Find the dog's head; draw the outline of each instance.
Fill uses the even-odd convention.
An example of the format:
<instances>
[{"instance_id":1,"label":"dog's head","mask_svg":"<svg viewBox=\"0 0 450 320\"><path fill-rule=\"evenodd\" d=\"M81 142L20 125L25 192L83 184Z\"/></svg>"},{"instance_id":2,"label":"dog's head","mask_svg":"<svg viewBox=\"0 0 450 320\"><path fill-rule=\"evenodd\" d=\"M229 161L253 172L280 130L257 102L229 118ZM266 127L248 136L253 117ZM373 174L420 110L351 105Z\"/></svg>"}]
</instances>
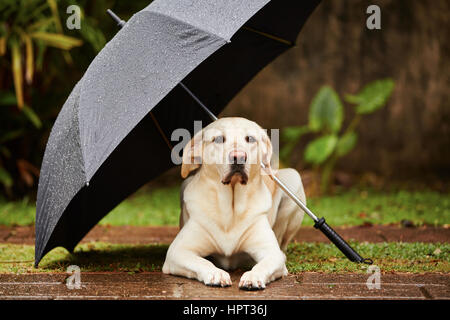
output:
<instances>
[{"instance_id":1,"label":"dog's head","mask_svg":"<svg viewBox=\"0 0 450 320\"><path fill-rule=\"evenodd\" d=\"M260 173L260 163L262 162L266 167L270 167L270 162L272 155L272 146L266 131L254 122L243 118L221 118L206 127L197 133L194 137L186 146L183 151L181 174L183 178L187 177L191 171L195 170L201 166L203 170L208 171L208 176L218 178L224 184L234 184L239 182L244 185L256 175Z\"/></svg>"}]
</instances>

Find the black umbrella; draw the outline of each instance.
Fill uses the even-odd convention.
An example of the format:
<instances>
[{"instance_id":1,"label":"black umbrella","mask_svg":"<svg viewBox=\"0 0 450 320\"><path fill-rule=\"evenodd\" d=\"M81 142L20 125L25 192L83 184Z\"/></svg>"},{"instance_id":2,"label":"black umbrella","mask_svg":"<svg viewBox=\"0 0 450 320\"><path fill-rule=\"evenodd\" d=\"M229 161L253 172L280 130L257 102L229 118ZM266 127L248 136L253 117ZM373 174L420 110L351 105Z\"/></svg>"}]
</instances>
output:
<instances>
[{"instance_id":1,"label":"black umbrella","mask_svg":"<svg viewBox=\"0 0 450 320\"><path fill-rule=\"evenodd\" d=\"M82 79L77 84L60 112L50 135L42 165L37 198L35 266L53 247L62 246L71 251L95 224L124 199L150 180L173 166L168 150L172 147L169 137L175 128L186 128L193 134L192 122L199 119L208 124L256 73L280 54L294 46L297 35L307 18L318 4L319 0L302 1L294 0L216 1L200 0L193 1L157 0L135 15L126 23L117 18L121 29L92 62ZM364 261L337 234L294 197L295 201L316 221L316 227L320 229L353 261ZM291 193L274 177L284 191ZM203 103L213 107L209 111Z\"/></svg>"}]
</instances>

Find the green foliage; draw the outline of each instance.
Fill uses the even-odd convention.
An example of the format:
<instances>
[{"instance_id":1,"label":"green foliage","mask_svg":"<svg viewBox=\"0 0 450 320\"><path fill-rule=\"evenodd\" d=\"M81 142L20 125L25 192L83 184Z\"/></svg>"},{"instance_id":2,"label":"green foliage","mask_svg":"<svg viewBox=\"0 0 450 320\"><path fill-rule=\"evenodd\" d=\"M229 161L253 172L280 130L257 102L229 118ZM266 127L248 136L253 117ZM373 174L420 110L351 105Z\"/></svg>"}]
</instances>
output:
<instances>
[{"instance_id":1,"label":"green foliage","mask_svg":"<svg viewBox=\"0 0 450 320\"><path fill-rule=\"evenodd\" d=\"M336 154L340 157L345 155L351 151L355 146L357 142L358 137L356 133L353 131L344 134L340 137L339 138L336 145Z\"/></svg>"},{"instance_id":2,"label":"green foliage","mask_svg":"<svg viewBox=\"0 0 450 320\"><path fill-rule=\"evenodd\" d=\"M306 162L312 164L315 168L321 172L321 191L326 192L329 187L329 182L333 172L334 167L338 159L346 155L354 149L358 140L358 136L356 130L362 115L372 113L384 106L392 93L394 86L394 81L391 79L384 79L375 81L365 86L360 92L355 95L346 95L346 101L355 105L354 117L345 130L341 130L344 118L344 109L341 101L337 93L330 86L323 86L312 100L309 112L309 122L307 126L302 126L288 127L282 130L281 138L284 144L280 151L280 158L285 162L289 163L293 151L303 135L310 133L314 133L317 137L307 144L304 154L304 158Z\"/></svg>"},{"instance_id":3,"label":"green foliage","mask_svg":"<svg viewBox=\"0 0 450 320\"><path fill-rule=\"evenodd\" d=\"M43 55L47 47L54 47L63 50L69 50L82 44L81 40L63 34L57 11L56 0L7 0L0 3L0 56L2 56L2 71L0 75L4 78L3 73L9 73L15 92L14 96L6 87L0 89L0 104L2 108L2 116L9 122L0 130L1 150L3 151L0 155L0 183L9 194L14 184L13 174L14 170L23 178L25 184L33 183L32 172L39 171L25 159L13 159L13 153L7 145L11 140L15 140L25 133L25 130L18 130L19 126L23 126L23 121L28 121L36 129L41 129L43 125L39 116L32 108L30 103L30 92L29 88L36 76L36 66L41 69L43 61ZM6 162L16 162L7 167ZM70 57L66 51L66 59Z\"/></svg>"},{"instance_id":4,"label":"green foliage","mask_svg":"<svg viewBox=\"0 0 450 320\"><path fill-rule=\"evenodd\" d=\"M368 114L373 112L384 106L387 100L390 96L394 88L394 81L391 79L385 79L372 82L367 85L356 95L346 95L346 101L352 104L356 105L355 113L362 114Z\"/></svg>"},{"instance_id":5,"label":"green foliage","mask_svg":"<svg viewBox=\"0 0 450 320\"><path fill-rule=\"evenodd\" d=\"M17 100L14 94L10 92L0 92L0 106L16 105L17 104Z\"/></svg>"},{"instance_id":6,"label":"green foliage","mask_svg":"<svg viewBox=\"0 0 450 320\"><path fill-rule=\"evenodd\" d=\"M22 111L28 120L38 129L39 129L42 127L42 123L37 114L31 108L26 105L24 105L22 109Z\"/></svg>"},{"instance_id":7,"label":"green foliage","mask_svg":"<svg viewBox=\"0 0 450 320\"><path fill-rule=\"evenodd\" d=\"M108 39L112 38L118 30L116 25L105 11L109 7L126 20L134 13L148 5L149 0L138 0L130 2L122 2L110 0L3 0L0 3L0 164L1 171L0 191L10 198L18 197L34 191L37 185L37 176L49 132L61 107L73 88L97 53L102 49ZM72 30L66 29L66 21L70 15L65 11L69 5L77 5L81 10L81 28Z\"/></svg>"},{"instance_id":8,"label":"green foliage","mask_svg":"<svg viewBox=\"0 0 450 320\"><path fill-rule=\"evenodd\" d=\"M317 132L321 131L325 132L336 133L341 129L343 118L343 107L339 97L335 91L330 86L324 86L319 91L312 101L309 114L309 127L312 131Z\"/></svg>"},{"instance_id":9,"label":"green foliage","mask_svg":"<svg viewBox=\"0 0 450 320\"><path fill-rule=\"evenodd\" d=\"M7 56L8 47L10 49L11 69L17 101L17 106L20 110L24 106L23 77L25 74L25 79L28 84L32 84L35 68L34 47L38 44L42 46L50 46L65 50L69 50L82 44L82 41L62 34L62 30L58 15L50 10L53 6L57 13L56 1L52 0L28 0L10 1L3 1L0 6L0 18L1 24L0 43L2 47L0 50L1 56ZM26 57L22 63L22 56Z\"/></svg>"},{"instance_id":10,"label":"green foliage","mask_svg":"<svg viewBox=\"0 0 450 320\"><path fill-rule=\"evenodd\" d=\"M9 188L12 186L13 182L11 175L5 169L0 167L0 183L4 185L5 187Z\"/></svg>"},{"instance_id":11,"label":"green foliage","mask_svg":"<svg viewBox=\"0 0 450 320\"><path fill-rule=\"evenodd\" d=\"M309 143L306 148L304 157L307 162L318 165L322 163L332 154L335 149L338 140L337 135L331 134L329 135L325 135L318 138Z\"/></svg>"},{"instance_id":12,"label":"green foliage","mask_svg":"<svg viewBox=\"0 0 450 320\"><path fill-rule=\"evenodd\" d=\"M283 147L280 151L279 155L281 159L285 159L289 157L292 154L293 150L302 136L310 132L310 130L308 126L296 126L294 127L286 127L282 130L281 135L282 133L281 139L286 142L285 143Z\"/></svg>"}]
</instances>

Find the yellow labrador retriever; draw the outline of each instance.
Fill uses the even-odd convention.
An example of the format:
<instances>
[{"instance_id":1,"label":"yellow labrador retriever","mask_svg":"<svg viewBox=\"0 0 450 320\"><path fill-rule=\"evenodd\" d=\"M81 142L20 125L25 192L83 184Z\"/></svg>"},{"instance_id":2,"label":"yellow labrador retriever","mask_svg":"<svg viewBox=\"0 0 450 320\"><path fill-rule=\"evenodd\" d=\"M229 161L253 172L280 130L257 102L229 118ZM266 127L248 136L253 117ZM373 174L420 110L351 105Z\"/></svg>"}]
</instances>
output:
<instances>
[{"instance_id":1,"label":"yellow labrador retriever","mask_svg":"<svg viewBox=\"0 0 450 320\"><path fill-rule=\"evenodd\" d=\"M253 268L242 275L238 286L243 289L264 289L268 283L287 274L284 250L300 228L304 212L284 194L261 168L261 161L269 168L272 154L272 145L265 131L256 123L243 118L222 118L212 123L194 136L184 149L181 176L186 179L181 186L181 206L180 231L169 247L163 269L164 273L194 278L210 286L230 286L232 282L228 273L222 269L234 269L250 261L254 264ZM297 171L293 169L280 169L276 175L305 203L305 196L301 179Z\"/></svg>"}]
</instances>

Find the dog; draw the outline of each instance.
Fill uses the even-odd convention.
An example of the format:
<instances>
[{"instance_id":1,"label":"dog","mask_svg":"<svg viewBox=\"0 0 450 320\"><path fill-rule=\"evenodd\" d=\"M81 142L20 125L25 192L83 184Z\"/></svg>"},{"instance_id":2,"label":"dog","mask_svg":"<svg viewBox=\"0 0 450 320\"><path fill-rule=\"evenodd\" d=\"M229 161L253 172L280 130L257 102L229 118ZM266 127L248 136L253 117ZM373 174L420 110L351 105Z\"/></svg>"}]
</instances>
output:
<instances>
[{"instance_id":1,"label":"dog","mask_svg":"<svg viewBox=\"0 0 450 320\"><path fill-rule=\"evenodd\" d=\"M272 146L266 131L254 122L243 118L232 117L219 119L198 132L183 150L181 174L185 179L181 187L181 201L180 230L168 249L162 271L166 274L176 275L196 279L207 285L226 287L232 284L229 273L224 270L232 270L249 264L254 266L240 277L239 288L250 290L264 289L268 283L288 274L285 263L286 257L284 253L288 244L297 233L300 227L304 213L275 183L266 172L271 170ZM276 175L306 204L305 195L300 175L295 169L279 169ZM261 161L266 169L262 170Z\"/></svg>"}]
</instances>

